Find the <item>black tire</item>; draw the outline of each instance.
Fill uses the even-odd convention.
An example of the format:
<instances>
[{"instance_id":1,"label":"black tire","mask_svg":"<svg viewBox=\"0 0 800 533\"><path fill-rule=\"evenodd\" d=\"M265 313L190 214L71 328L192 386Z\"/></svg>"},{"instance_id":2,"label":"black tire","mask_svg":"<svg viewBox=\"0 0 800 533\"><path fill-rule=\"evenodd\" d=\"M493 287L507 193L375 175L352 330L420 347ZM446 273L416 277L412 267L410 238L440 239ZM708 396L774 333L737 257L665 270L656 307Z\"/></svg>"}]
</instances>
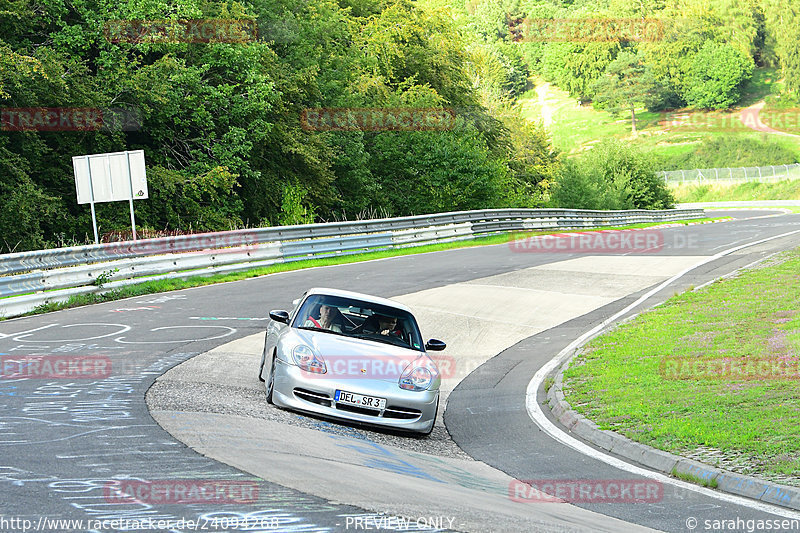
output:
<instances>
[{"instance_id":1,"label":"black tire","mask_svg":"<svg viewBox=\"0 0 800 533\"><path fill-rule=\"evenodd\" d=\"M270 374L269 375L269 380L266 386L266 398L268 403L274 405L273 399L274 383L275 379L276 359L274 355L272 358Z\"/></svg>"},{"instance_id":2,"label":"black tire","mask_svg":"<svg viewBox=\"0 0 800 533\"><path fill-rule=\"evenodd\" d=\"M267 348L268 332L269 328L267 328L267 332L265 334L265 345L262 351L262 356L258 376L259 381L264 382L263 375L264 366L266 361L267 353Z\"/></svg>"},{"instance_id":3,"label":"black tire","mask_svg":"<svg viewBox=\"0 0 800 533\"><path fill-rule=\"evenodd\" d=\"M262 354L261 362L259 368L258 377L259 381L264 382L263 373L266 357L266 351L263 351Z\"/></svg>"},{"instance_id":4,"label":"black tire","mask_svg":"<svg viewBox=\"0 0 800 533\"><path fill-rule=\"evenodd\" d=\"M418 434L422 437L428 437L432 432L435 426L435 424L438 414L439 397L437 397L436 404L434 419L433 423L428 431L424 432L421 432Z\"/></svg>"}]
</instances>

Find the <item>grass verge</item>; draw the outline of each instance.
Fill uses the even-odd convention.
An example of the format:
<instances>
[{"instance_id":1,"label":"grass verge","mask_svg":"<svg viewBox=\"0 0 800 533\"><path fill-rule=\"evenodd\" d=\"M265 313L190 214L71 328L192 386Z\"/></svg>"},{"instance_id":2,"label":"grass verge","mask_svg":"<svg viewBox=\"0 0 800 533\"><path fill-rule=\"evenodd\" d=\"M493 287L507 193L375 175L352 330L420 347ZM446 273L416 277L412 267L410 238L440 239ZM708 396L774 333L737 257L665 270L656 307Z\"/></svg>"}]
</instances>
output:
<instances>
[{"instance_id":1,"label":"grass verge","mask_svg":"<svg viewBox=\"0 0 800 533\"><path fill-rule=\"evenodd\" d=\"M768 134L748 128L741 120L742 108L757 102L768 95L775 78L776 68L757 68L745 88L745 93L739 106L729 110L707 112L688 109L659 112L649 112L642 108L636 110L638 135L632 136L630 118L625 114L614 116L605 111L596 110L589 104L581 105L565 91L551 84L540 95L535 88L523 94L519 99L523 117L533 122L543 122L554 146L571 156L582 153L604 138L613 137L623 140L657 156L671 168L668 163L698 149L705 139L723 137L762 140L766 138L800 155L800 145L797 138ZM793 109L774 110L768 107L760 115L765 123L773 122L777 130L796 131L798 113ZM539 88L546 82L541 78L533 78L532 83ZM794 123L794 129L785 125Z\"/></svg>"},{"instance_id":2,"label":"grass verge","mask_svg":"<svg viewBox=\"0 0 800 533\"><path fill-rule=\"evenodd\" d=\"M194 287L240 280L276 273L316 267L351 263L399 256L461 248L501 244L520 236L520 231L509 234L497 235L466 241L432 244L413 247L338 256L334 257L288 262L234 273L163 280L150 281L97 293L76 295L63 302L53 302L39 306L22 316L27 316L98 303L123 299L143 295L177 290ZM642 223L625 226L618 226L588 229L582 231L590 231L643 228L661 226L665 223ZM731 217L709 217L700 219L673 221L668 224L691 224L724 221ZM531 231L524 234L533 236L557 233L553 231ZM6 319L0 316L0 321Z\"/></svg>"},{"instance_id":3,"label":"grass verge","mask_svg":"<svg viewBox=\"0 0 800 533\"><path fill-rule=\"evenodd\" d=\"M800 200L800 180L785 180L776 182L749 182L731 185L727 184L680 185L669 187L678 202L748 201L757 200Z\"/></svg>"},{"instance_id":4,"label":"grass verge","mask_svg":"<svg viewBox=\"0 0 800 533\"><path fill-rule=\"evenodd\" d=\"M564 374L564 394L573 408L598 424L600 428L616 431L638 442L730 470L788 484L800 485L800 395L796 394L800 370L800 248L775 256L765 263L696 291L684 293L591 341Z\"/></svg>"},{"instance_id":5,"label":"grass verge","mask_svg":"<svg viewBox=\"0 0 800 533\"><path fill-rule=\"evenodd\" d=\"M712 488L718 488L718 483L715 477L710 480L697 476L687 473L682 473L677 471L677 469L673 469L671 473L672 476L685 481L702 486Z\"/></svg>"}]
</instances>

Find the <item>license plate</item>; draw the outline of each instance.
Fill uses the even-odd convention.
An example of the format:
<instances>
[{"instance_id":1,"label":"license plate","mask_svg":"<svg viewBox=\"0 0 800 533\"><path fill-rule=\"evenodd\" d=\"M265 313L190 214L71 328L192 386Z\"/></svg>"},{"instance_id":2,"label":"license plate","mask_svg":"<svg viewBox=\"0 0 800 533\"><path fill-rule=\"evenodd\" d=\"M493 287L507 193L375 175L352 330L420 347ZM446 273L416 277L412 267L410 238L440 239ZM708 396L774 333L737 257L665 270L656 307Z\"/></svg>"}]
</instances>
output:
<instances>
[{"instance_id":1,"label":"license plate","mask_svg":"<svg viewBox=\"0 0 800 533\"><path fill-rule=\"evenodd\" d=\"M375 409L380 410L384 409L386 405L386 399L382 398L363 395L339 390L336 390L334 398L335 402L355 406Z\"/></svg>"}]
</instances>

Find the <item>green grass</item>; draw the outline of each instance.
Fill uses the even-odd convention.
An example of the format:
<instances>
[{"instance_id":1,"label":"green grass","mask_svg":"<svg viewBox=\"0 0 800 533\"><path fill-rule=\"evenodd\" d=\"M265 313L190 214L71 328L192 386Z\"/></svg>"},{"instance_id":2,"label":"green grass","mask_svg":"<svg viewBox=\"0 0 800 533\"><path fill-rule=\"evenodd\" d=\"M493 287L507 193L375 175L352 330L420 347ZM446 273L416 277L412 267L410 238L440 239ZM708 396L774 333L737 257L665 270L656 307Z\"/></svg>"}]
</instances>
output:
<instances>
[{"instance_id":1,"label":"green grass","mask_svg":"<svg viewBox=\"0 0 800 533\"><path fill-rule=\"evenodd\" d=\"M671 473L672 476L682 480L702 486L712 488L718 488L718 483L715 477L710 480L697 476L687 473L682 473L677 471L677 469L673 469Z\"/></svg>"},{"instance_id":2,"label":"green grass","mask_svg":"<svg viewBox=\"0 0 800 533\"><path fill-rule=\"evenodd\" d=\"M432 244L412 247L297 261L282 263L235 273L189 277L192 272L186 272L188 278L150 281L97 293L76 295L63 302L54 302L41 305L23 316L35 315L58 310L129 298L142 295L171 291L200 286L235 281L282 272L325 266L352 263L385 258L460 248L501 244L522 235L531 236L557 233L549 230L545 231L517 232L491 236L472 240ZM664 223L640 223L626 226L616 226L582 230L589 231L654 227L664 225ZM731 217L709 217L698 219L669 222L669 224L687 224L714 222L727 220ZM0 316L0 321L6 319Z\"/></svg>"},{"instance_id":3,"label":"green grass","mask_svg":"<svg viewBox=\"0 0 800 533\"><path fill-rule=\"evenodd\" d=\"M800 206L763 206L762 209L780 209L789 211L792 213L800 213ZM704 210L713 212L714 210L721 211L730 210L730 207L706 207ZM747 209L760 209L757 205L752 207L748 207Z\"/></svg>"},{"instance_id":4,"label":"green grass","mask_svg":"<svg viewBox=\"0 0 800 533\"><path fill-rule=\"evenodd\" d=\"M797 393L799 373L790 378L775 378L778 372L745 365L783 363L796 370L800 356L800 248L773 258L768 265L746 271L693 292L684 293L591 341L564 374L565 397L572 407L606 429L616 431L634 440L673 453L692 456L706 462L717 462L720 467L800 485L800 397ZM693 365L720 364L725 361L747 370L742 374L726 373L701 374Z\"/></svg>"},{"instance_id":5,"label":"green grass","mask_svg":"<svg viewBox=\"0 0 800 533\"><path fill-rule=\"evenodd\" d=\"M703 202L728 201L777 200L800 200L800 180L785 180L777 182L750 182L731 185L725 184L687 185L671 185L670 189L678 202Z\"/></svg>"},{"instance_id":6,"label":"green grass","mask_svg":"<svg viewBox=\"0 0 800 533\"><path fill-rule=\"evenodd\" d=\"M747 107L760 101L772 93L772 87L777 81L780 76L780 69L773 67L761 67L754 69L751 79L747 81L742 90L742 96L739 103L740 107Z\"/></svg>"},{"instance_id":7,"label":"green grass","mask_svg":"<svg viewBox=\"0 0 800 533\"><path fill-rule=\"evenodd\" d=\"M569 153L576 153L584 150L599 140L609 136L622 137L630 134L630 126L629 121L613 117L608 113L596 110L589 105L578 106L575 99L570 98L566 92L550 84L545 101L545 105L552 110L552 125L546 128L552 135L552 141L556 147ZM542 119L542 111L543 107L535 90L530 90L519 99L523 110L523 116L529 120L536 122ZM536 80L536 86L541 85L544 81Z\"/></svg>"},{"instance_id":8,"label":"green grass","mask_svg":"<svg viewBox=\"0 0 800 533\"><path fill-rule=\"evenodd\" d=\"M724 111L706 112L690 110L677 110L662 114L639 109L636 114L638 135L632 138L630 119L627 114L615 117L604 111L598 111L589 104L581 106L564 91L555 86L549 85L543 107L536 90L529 90L520 99L524 117L536 123L543 119L542 109L546 106L550 111L553 123L546 128L552 139L554 146L571 156L589 149L600 140L609 137L624 139L668 161L673 158L695 150L703 139L713 136L733 136L758 139L768 138L800 155L800 139L765 134L748 129L740 122L740 108ZM770 92L770 87L774 83L775 69L755 69L753 78L746 87L741 107L745 107L757 102ZM669 125L664 122L668 118L675 119L684 114L691 114L691 121L685 125ZM542 79L533 79L533 83L538 87L545 83Z\"/></svg>"}]
</instances>

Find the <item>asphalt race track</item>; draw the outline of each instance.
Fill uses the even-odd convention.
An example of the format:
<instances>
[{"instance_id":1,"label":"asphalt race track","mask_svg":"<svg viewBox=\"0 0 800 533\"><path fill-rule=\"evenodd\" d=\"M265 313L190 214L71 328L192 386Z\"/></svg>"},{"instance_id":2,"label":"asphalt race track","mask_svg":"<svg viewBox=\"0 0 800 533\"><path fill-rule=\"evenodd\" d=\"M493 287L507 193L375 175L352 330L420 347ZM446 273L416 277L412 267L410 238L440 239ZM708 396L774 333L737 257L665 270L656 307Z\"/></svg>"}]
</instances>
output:
<instances>
[{"instance_id":1,"label":"asphalt race track","mask_svg":"<svg viewBox=\"0 0 800 533\"><path fill-rule=\"evenodd\" d=\"M598 255L582 251L520 253L509 245L471 248L279 274L250 280L141 297L0 323L0 348L5 368L0 388L4 413L0 419L0 531L113 531L113 520L137 521L139 531L332 531L389 529L411 531L627 531L632 530L703 531L704 520L780 520L800 517L798 513L675 483L663 483L663 496L651 503L580 504L517 502L508 493L515 480L585 479L642 481L642 476L607 465L599 454L589 457L559 443L534 424L526 409L526 389L534 373L570 342L669 277L724 250L772 237L798 232L735 251L692 270L633 310L633 314L689 287L700 285L800 243L800 216L753 210L731 212L739 221L661 229L659 249ZM456 366L445 383L447 404L430 439L421 439L349 426L267 407L262 385L255 379L268 310L284 308L311 286L342 288L394 298L413 306L426 337L443 337ZM180 504L163 493L136 502L116 497L118 487L137 486L155 479L174 487L179 483L216 483L246 489L246 498L220 497ZM83 379L53 379L47 376L9 376L6 363L32 356L89 358L98 373Z\"/></svg>"}]
</instances>

